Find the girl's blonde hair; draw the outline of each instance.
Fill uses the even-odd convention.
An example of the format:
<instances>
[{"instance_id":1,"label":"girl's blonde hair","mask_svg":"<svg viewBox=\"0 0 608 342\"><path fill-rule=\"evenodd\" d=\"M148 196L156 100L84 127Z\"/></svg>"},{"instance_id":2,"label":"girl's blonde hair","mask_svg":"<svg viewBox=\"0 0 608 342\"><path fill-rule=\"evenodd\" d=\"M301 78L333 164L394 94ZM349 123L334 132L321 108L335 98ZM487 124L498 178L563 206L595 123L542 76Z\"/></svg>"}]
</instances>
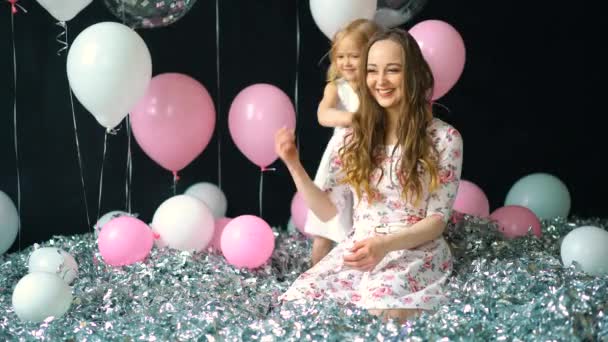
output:
<instances>
[{"instance_id":1,"label":"girl's blonde hair","mask_svg":"<svg viewBox=\"0 0 608 342\"><path fill-rule=\"evenodd\" d=\"M373 21L365 19L356 19L335 34L333 39L331 48L329 54L331 63L327 72L327 81L330 82L334 81L340 77L336 64L336 58L337 48L344 38L351 37L360 48L362 52L369 40L375 33L381 30L381 27L379 26Z\"/></svg>"}]
</instances>

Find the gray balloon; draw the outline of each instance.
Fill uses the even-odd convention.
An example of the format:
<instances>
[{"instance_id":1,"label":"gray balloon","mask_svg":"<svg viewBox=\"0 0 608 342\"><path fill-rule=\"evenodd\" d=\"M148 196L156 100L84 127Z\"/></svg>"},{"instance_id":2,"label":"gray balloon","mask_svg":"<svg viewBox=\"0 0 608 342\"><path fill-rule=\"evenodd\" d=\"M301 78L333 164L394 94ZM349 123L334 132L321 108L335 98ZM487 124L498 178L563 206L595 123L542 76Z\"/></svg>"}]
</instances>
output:
<instances>
[{"instance_id":1,"label":"gray balloon","mask_svg":"<svg viewBox=\"0 0 608 342\"><path fill-rule=\"evenodd\" d=\"M377 10L375 16L375 21L380 25L387 28L393 28L404 24L408 22L422 10L428 1L429 0L378 0L377 5Z\"/></svg>"},{"instance_id":2,"label":"gray balloon","mask_svg":"<svg viewBox=\"0 0 608 342\"><path fill-rule=\"evenodd\" d=\"M2 254L8 250L14 242L18 233L19 225L19 218L17 210L13 202L4 192L0 191L0 254Z\"/></svg>"}]
</instances>

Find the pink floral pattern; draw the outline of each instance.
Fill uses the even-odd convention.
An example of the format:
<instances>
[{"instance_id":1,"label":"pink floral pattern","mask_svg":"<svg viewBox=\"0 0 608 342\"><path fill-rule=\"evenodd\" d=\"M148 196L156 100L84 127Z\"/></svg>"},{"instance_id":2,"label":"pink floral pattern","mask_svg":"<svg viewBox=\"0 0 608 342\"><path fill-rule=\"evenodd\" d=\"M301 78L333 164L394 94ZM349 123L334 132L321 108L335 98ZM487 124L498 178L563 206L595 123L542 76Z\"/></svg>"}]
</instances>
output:
<instances>
[{"instance_id":1,"label":"pink floral pattern","mask_svg":"<svg viewBox=\"0 0 608 342\"><path fill-rule=\"evenodd\" d=\"M284 300L331 298L338 301L354 303L359 306L370 309L404 308L435 309L445 301L443 288L452 270L452 257L447 244L441 237L414 249L390 252L371 272L363 272L343 266L343 257L354 242L378 234L374 228L381 226L403 230L430 215L440 215L446 223L450 216L460 178L462 163L462 139L458 131L440 119L434 119L428 130L439 156L439 168L440 186L431 193L424 187L423 201L408 203L401 198L401 189L397 172L398 157L390 157L393 147L381 149L377 158L382 162L377 172L373 173L371 177L379 192L371 203L365 194L358 198L353 190L339 183L341 163L338 156L339 145L331 154L330 173L324 188L331 193L341 192L342 196L330 196L338 208L348 210L344 205L349 201L340 200L346 190L352 198L353 226L349 237L338 245L322 260L309 270L302 274L280 298Z\"/></svg>"}]
</instances>

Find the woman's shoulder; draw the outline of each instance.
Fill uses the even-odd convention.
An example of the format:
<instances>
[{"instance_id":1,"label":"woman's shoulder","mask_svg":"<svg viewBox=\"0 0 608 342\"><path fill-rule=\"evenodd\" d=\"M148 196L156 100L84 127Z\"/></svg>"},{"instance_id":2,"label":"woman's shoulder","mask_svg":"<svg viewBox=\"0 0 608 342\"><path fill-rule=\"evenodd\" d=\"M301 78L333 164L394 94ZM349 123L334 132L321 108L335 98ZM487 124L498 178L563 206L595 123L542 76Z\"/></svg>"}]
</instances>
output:
<instances>
[{"instance_id":1,"label":"woman's shoulder","mask_svg":"<svg viewBox=\"0 0 608 342\"><path fill-rule=\"evenodd\" d=\"M435 143L440 143L448 141L451 142L457 139L461 144L462 138L460 132L454 127L450 124L438 118L433 118L429 125L427 130L430 135Z\"/></svg>"}]
</instances>

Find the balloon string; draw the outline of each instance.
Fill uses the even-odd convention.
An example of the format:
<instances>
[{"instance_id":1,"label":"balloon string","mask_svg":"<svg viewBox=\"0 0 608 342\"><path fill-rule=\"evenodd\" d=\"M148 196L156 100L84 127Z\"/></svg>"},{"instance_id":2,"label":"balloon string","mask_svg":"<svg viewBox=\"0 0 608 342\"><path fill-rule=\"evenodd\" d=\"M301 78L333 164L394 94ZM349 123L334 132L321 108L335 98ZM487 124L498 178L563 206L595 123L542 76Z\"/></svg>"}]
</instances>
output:
<instances>
[{"instance_id":1,"label":"balloon string","mask_svg":"<svg viewBox=\"0 0 608 342\"><path fill-rule=\"evenodd\" d=\"M431 103L433 106L436 105L445 109L449 113L451 112L449 108L446 106L438 102L432 101Z\"/></svg>"},{"instance_id":2,"label":"balloon string","mask_svg":"<svg viewBox=\"0 0 608 342\"><path fill-rule=\"evenodd\" d=\"M125 203L128 214L132 212L132 160L131 139L131 135L130 120L129 115L127 115L125 125L126 125L127 145L127 163L125 187L125 199L126 203Z\"/></svg>"},{"instance_id":3,"label":"balloon string","mask_svg":"<svg viewBox=\"0 0 608 342\"><path fill-rule=\"evenodd\" d=\"M100 170L99 192L98 201L98 205L97 212L98 210L97 221L98 221L101 216L101 202L102 198L103 178L103 173L106 156L107 148L107 139L109 134L111 134L110 130L106 130L106 132L104 135L104 146L103 151L102 162Z\"/></svg>"},{"instance_id":4,"label":"balloon string","mask_svg":"<svg viewBox=\"0 0 608 342\"><path fill-rule=\"evenodd\" d=\"M125 2L126 1L122 0L120 2L120 8L121 20L122 24L125 24Z\"/></svg>"},{"instance_id":5,"label":"balloon string","mask_svg":"<svg viewBox=\"0 0 608 342\"><path fill-rule=\"evenodd\" d=\"M259 217L263 219L263 176L264 172L275 171L276 171L276 168L273 168L261 167L260 170L259 192Z\"/></svg>"},{"instance_id":6,"label":"balloon string","mask_svg":"<svg viewBox=\"0 0 608 342\"><path fill-rule=\"evenodd\" d=\"M87 193L85 185L84 174L83 166L78 134L78 129L75 112L74 102L73 98L73 94L68 81L68 87L70 98L71 111L72 115L74 131L75 143L76 148L79 167L81 184L86 214L87 223L91 230L93 230L90 217L89 211L89 207L87 197ZM67 49L68 43L68 31L66 23L62 21L63 25L60 25L64 28L65 42L65 47L58 51L58 56L63 50Z\"/></svg>"},{"instance_id":7,"label":"balloon string","mask_svg":"<svg viewBox=\"0 0 608 342\"><path fill-rule=\"evenodd\" d=\"M325 53L320 59L317 65L320 66L323 60L327 57L328 57L330 52L329 51Z\"/></svg>"},{"instance_id":8,"label":"balloon string","mask_svg":"<svg viewBox=\"0 0 608 342\"><path fill-rule=\"evenodd\" d=\"M60 21L55 24L63 29L56 37L56 41L59 43L60 47L57 53L58 57L64 51L68 49L68 40L67 27L67 23L64 21Z\"/></svg>"},{"instance_id":9,"label":"balloon string","mask_svg":"<svg viewBox=\"0 0 608 342\"><path fill-rule=\"evenodd\" d=\"M299 153L300 148L299 129L298 121L299 113L299 76L300 54L300 45L301 47L300 38L300 18L299 7L300 1L298 0L296 3L296 53L295 72L294 97L296 120L296 146Z\"/></svg>"},{"instance_id":10,"label":"balloon string","mask_svg":"<svg viewBox=\"0 0 608 342\"><path fill-rule=\"evenodd\" d=\"M222 129L221 120L221 106L220 67L220 25L219 4L219 0L216 0L215 12L216 18L216 67L217 107L217 121L216 125L217 143L217 154L218 176L218 187L222 190L222 181L221 158L221 127Z\"/></svg>"},{"instance_id":11,"label":"balloon string","mask_svg":"<svg viewBox=\"0 0 608 342\"><path fill-rule=\"evenodd\" d=\"M178 182L180 178L177 173L177 171L172 171L173 177L173 187L172 185L173 191L173 195L176 196L177 194L177 188Z\"/></svg>"},{"instance_id":12,"label":"balloon string","mask_svg":"<svg viewBox=\"0 0 608 342\"><path fill-rule=\"evenodd\" d=\"M128 213L131 214L132 212L132 160L131 139L131 135L130 122L129 115L127 115L125 124L126 128L127 142L127 162L126 166L125 187L125 206ZM125 0L120 0L120 15L122 24L125 24L126 21L125 16Z\"/></svg>"},{"instance_id":13,"label":"balloon string","mask_svg":"<svg viewBox=\"0 0 608 342\"><path fill-rule=\"evenodd\" d=\"M14 141L15 160L16 164L17 188L17 206L19 219L18 220L18 250L21 251L21 196L20 165L18 147L18 136L17 113L17 63L15 38L14 17L16 13L15 4L15 2L11 2L12 6L11 21L12 53L13 61L13 90L14 94L13 109L13 119Z\"/></svg>"}]
</instances>

